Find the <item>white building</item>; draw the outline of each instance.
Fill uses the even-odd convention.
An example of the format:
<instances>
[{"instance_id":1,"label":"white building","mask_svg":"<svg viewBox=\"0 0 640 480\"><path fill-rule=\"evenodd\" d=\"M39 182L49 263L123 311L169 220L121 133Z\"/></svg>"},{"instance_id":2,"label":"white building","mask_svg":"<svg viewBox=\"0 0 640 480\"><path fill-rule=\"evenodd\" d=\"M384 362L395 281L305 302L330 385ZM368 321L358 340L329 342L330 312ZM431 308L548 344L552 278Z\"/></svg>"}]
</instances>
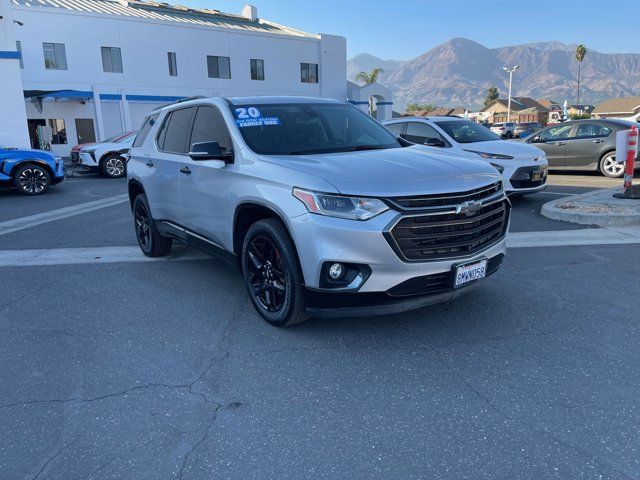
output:
<instances>
[{"instance_id":1,"label":"white building","mask_svg":"<svg viewBox=\"0 0 640 480\"><path fill-rule=\"evenodd\" d=\"M49 125L53 132L52 151L66 156L74 144L103 139L119 132L137 128L146 114L158 106L187 96L300 95L349 99L365 111L367 99L361 99L354 85L347 90L346 69L346 39L338 36L306 33L259 18L255 7L247 5L239 15L138 0L0 0L0 77L2 81L0 92L0 145L37 147L37 125ZM376 97L382 112L390 111L390 104Z\"/></svg>"}]
</instances>

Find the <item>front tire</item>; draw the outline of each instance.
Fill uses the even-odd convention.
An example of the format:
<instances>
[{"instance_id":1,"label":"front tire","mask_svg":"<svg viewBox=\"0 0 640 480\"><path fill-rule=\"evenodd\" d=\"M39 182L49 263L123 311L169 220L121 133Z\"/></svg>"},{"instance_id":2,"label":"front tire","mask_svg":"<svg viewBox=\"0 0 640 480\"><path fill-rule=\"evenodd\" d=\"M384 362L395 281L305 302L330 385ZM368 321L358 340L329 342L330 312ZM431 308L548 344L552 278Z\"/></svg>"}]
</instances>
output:
<instances>
[{"instance_id":1,"label":"front tire","mask_svg":"<svg viewBox=\"0 0 640 480\"><path fill-rule=\"evenodd\" d=\"M119 155L115 154L111 154L102 159L100 166L100 173L104 176L110 178L123 178L126 174L126 164L124 159Z\"/></svg>"},{"instance_id":2,"label":"front tire","mask_svg":"<svg viewBox=\"0 0 640 480\"><path fill-rule=\"evenodd\" d=\"M617 163L615 160L615 152L609 152L602 157L599 164L599 168L602 174L610 178L620 178L624 175L625 167L625 163Z\"/></svg>"},{"instance_id":3,"label":"front tire","mask_svg":"<svg viewBox=\"0 0 640 480\"><path fill-rule=\"evenodd\" d=\"M137 240L142 251L146 256L153 257L158 257L167 255L170 251L172 246L172 239L160 235L155 227L150 211L146 195L140 193L135 199L133 204L134 224Z\"/></svg>"},{"instance_id":4,"label":"front tire","mask_svg":"<svg viewBox=\"0 0 640 480\"><path fill-rule=\"evenodd\" d=\"M249 228L243 242L242 251L242 271L245 283L249 296L257 311L268 323L279 327L288 326L305 321L308 317L304 309L304 301L303 280L298 261L298 257L293 244L286 230L278 220L270 218L258 221Z\"/></svg>"},{"instance_id":5,"label":"front tire","mask_svg":"<svg viewBox=\"0 0 640 480\"><path fill-rule=\"evenodd\" d=\"M51 185L51 177L48 171L43 166L32 164L27 164L29 165L20 166L15 172L13 177L14 185L20 193L31 196L45 193Z\"/></svg>"}]
</instances>

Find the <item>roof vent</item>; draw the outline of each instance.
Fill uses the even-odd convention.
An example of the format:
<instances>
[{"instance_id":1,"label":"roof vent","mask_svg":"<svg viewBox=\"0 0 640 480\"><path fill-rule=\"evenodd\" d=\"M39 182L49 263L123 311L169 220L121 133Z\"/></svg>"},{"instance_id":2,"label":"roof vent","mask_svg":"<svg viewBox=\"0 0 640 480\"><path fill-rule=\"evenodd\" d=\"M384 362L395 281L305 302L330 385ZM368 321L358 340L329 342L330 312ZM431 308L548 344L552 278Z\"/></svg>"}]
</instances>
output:
<instances>
[{"instance_id":1,"label":"roof vent","mask_svg":"<svg viewBox=\"0 0 640 480\"><path fill-rule=\"evenodd\" d=\"M258 14L257 7L254 6L249 4L247 4L243 7L241 16L252 21L257 21L258 19Z\"/></svg>"}]
</instances>

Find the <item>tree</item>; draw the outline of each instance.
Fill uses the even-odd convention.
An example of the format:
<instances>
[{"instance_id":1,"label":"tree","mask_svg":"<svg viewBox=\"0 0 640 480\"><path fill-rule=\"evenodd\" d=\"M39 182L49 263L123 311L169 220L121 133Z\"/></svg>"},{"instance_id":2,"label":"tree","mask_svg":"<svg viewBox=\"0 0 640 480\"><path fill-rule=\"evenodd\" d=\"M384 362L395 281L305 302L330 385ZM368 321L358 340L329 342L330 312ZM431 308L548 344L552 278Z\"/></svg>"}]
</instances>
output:
<instances>
[{"instance_id":1,"label":"tree","mask_svg":"<svg viewBox=\"0 0 640 480\"><path fill-rule=\"evenodd\" d=\"M424 111L432 111L436 109L436 105L427 103L411 103L407 105L406 110L407 112Z\"/></svg>"},{"instance_id":2,"label":"tree","mask_svg":"<svg viewBox=\"0 0 640 480\"><path fill-rule=\"evenodd\" d=\"M491 104L499 98L499 93L497 87L493 86L488 89L484 102L485 107L490 105Z\"/></svg>"},{"instance_id":3,"label":"tree","mask_svg":"<svg viewBox=\"0 0 640 480\"><path fill-rule=\"evenodd\" d=\"M581 65L586 55L587 51L586 47L582 44L581 44L576 47L575 58L578 63L578 67L577 90L577 97L576 104L579 109L580 101L580 85L581 69Z\"/></svg>"},{"instance_id":4,"label":"tree","mask_svg":"<svg viewBox=\"0 0 640 480\"><path fill-rule=\"evenodd\" d=\"M376 82L379 76L384 71L381 67L376 67L370 72L362 71L356 75L355 80L361 82L366 86Z\"/></svg>"}]
</instances>

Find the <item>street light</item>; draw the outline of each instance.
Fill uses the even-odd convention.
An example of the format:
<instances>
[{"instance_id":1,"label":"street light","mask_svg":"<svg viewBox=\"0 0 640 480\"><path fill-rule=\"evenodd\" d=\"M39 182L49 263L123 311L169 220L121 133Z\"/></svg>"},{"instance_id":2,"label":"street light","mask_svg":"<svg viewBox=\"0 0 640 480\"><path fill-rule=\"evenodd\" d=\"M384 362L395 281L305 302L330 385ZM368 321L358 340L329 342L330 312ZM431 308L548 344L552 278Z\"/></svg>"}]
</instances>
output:
<instances>
[{"instance_id":1,"label":"street light","mask_svg":"<svg viewBox=\"0 0 640 480\"><path fill-rule=\"evenodd\" d=\"M505 66L502 67L503 70L509 73L509 80L508 99L508 103L507 122L510 122L511 103L512 81L513 72L514 72L519 68L519 64L510 68Z\"/></svg>"}]
</instances>

